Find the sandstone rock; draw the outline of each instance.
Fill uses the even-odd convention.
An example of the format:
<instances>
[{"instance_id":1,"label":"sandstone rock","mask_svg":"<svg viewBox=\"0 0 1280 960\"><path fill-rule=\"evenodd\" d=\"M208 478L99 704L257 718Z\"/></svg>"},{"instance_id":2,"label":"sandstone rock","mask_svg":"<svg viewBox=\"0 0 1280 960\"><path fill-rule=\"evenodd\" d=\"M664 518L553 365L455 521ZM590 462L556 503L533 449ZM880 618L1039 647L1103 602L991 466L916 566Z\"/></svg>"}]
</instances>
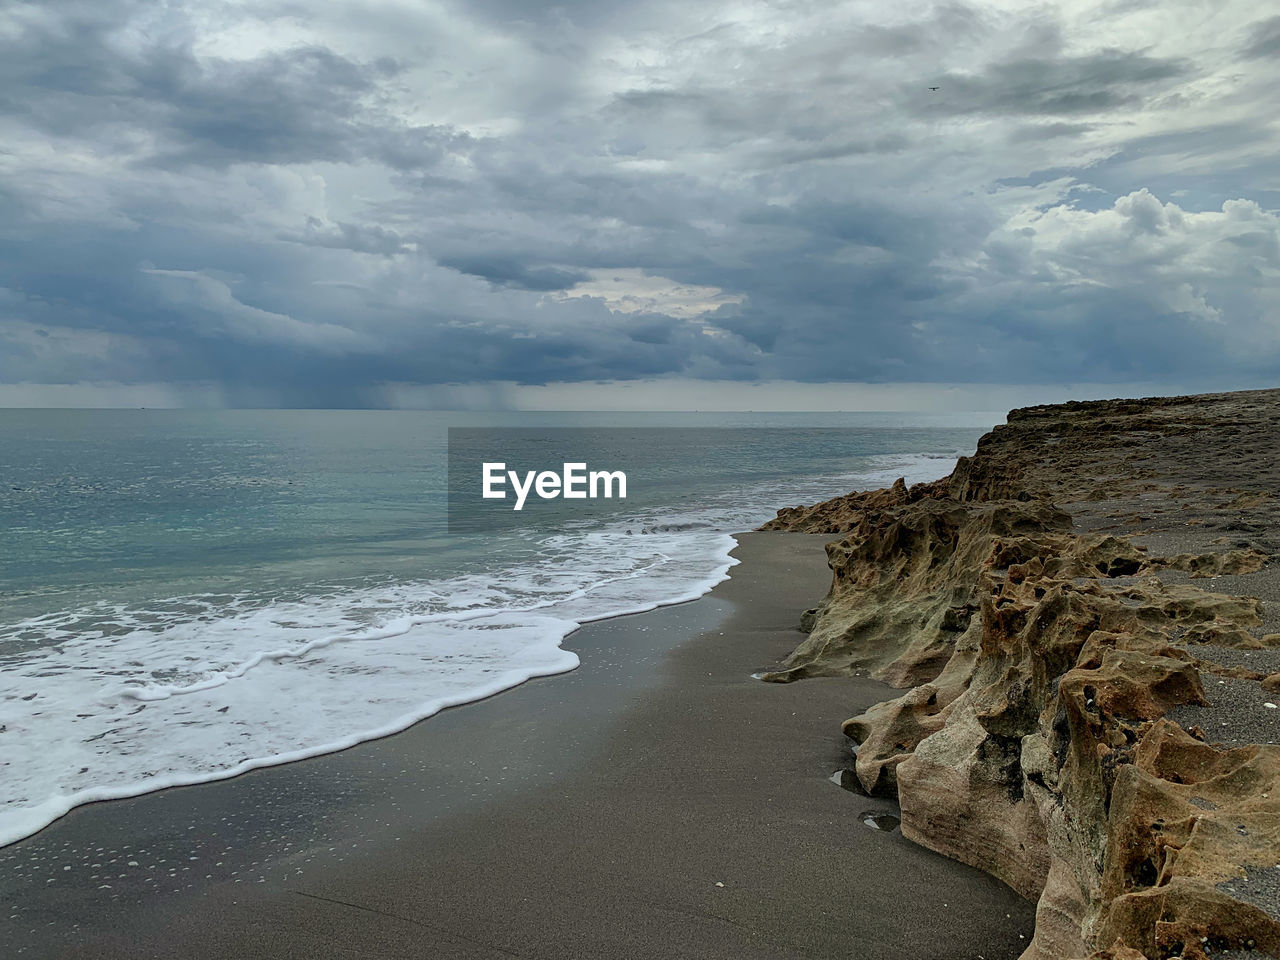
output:
<instances>
[{"instance_id":1,"label":"sandstone rock","mask_svg":"<svg viewBox=\"0 0 1280 960\"><path fill-rule=\"evenodd\" d=\"M1124 535L1074 531L1072 514L1054 504L1088 504L1095 524L1141 516L1134 527L1203 524L1225 511L1253 532L1280 527L1280 506L1227 456L1198 455L1234 431L1272 438L1280 434L1280 392L1061 405L1015 411L941 482L862 493L778 514L770 529L830 530L844 535L827 546L833 585L822 603L804 616L809 636L767 680L868 674L905 691L845 722L844 733L857 742L855 773L868 792L898 795L905 837L991 873L1037 903L1037 930L1024 958L1090 957L1114 960L1201 958L1208 949L1254 948L1280 956L1280 902L1270 912L1242 895L1250 871L1280 865L1280 746L1222 748L1196 727L1188 734L1165 716L1176 707L1207 704L1200 671L1261 679L1244 666L1217 664L1194 653L1199 644L1256 649L1276 646L1280 635L1254 636L1263 621L1258 600L1162 579L1162 572L1246 576L1264 569L1268 557L1256 547L1156 556ZM1262 680L1267 692L1280 692L1280 673ZM1209 486L1213 477L1232 478L1226 490ZM1177 520L1152 519L1175 508Z\"/></svg>"},{"instance_id":2,"label":"sandstone rock","mask_svg":"<svg viewBox=\"0 0 1280 960\"><path fill-rule=\"evenodd\" d=\"M1082 922L1089 905L1081 893L1073 871L1065 861L1055 857L1051 860L1045 885L1037 904L1034 936L1023 956L1023 960L1057 960L1064 957L1080 957L1087 953L1082 937ZM1134 950L1129 956L1146 960Z\"/></svg>"},{"instance_id":3,"label":"sandstone rock","mask_svg":"<svg viewBox=\"0 0 1280 960\"><path fill-rule=\"evenodd\" d=\"M1195 554L1180 554L1173 557L1161 558L1160 564L1165 567L1189 572L1195 577L1205 577L1246 574L1260 570L1268 555L1256 549L1232 550L1221 553Z\"/></svg>"},{"instance_id":4,"label":"sandstone rock","mask_svg":"<svg viewBox=\"0 0 1280 960\"><path fill-rule=\"evenodd\" d=\"M922 742L896 766L903 835L925 846L991 873L1028 899L1038 899L1045 886L1050 860L1043 826L1033 804L1022 797L1020 768L1017 762L1020 744L1005 745L992 740L973 713L971 704L961 702L953 712L951 721Z\"/></svg>"}]
</instances>

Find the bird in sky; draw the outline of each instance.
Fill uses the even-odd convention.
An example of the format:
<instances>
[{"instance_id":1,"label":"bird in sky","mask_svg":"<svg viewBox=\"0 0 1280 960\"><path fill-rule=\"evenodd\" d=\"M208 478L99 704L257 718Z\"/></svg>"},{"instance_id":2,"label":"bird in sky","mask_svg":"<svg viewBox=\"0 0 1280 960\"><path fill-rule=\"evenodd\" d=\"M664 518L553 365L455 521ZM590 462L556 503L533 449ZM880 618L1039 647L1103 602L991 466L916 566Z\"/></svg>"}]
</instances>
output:
<instances>
[{"instance_id":1,"label":"bird in sky","mask_svg":"<svg viewBox=\"0 0 1280 960\"><path fill-rule=\"evenodd\" d=\"M935 92L939 90L940 90L940 86L929 86L928 89Z\"/></svg>"}]
</instances>

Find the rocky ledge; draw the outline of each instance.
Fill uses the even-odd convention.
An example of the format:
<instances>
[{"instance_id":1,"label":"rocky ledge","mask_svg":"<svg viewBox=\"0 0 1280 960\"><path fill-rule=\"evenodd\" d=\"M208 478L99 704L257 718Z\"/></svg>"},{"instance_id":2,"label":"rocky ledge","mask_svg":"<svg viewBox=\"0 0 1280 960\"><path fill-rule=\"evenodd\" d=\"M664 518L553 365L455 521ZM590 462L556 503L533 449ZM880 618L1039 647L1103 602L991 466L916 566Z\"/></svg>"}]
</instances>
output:
<instances>
[{"instance_id":1,"label":"rocky ledge","mask_svg":"<svg viewBox=\"0 0 1280 960\"><path fill-rule=\"evenodd\" d=\"M1038 904L1036 932L1023 958L1201 958L1207 955L1280 955L1280 610L1280 502L1280 390L1202 396L1080 403L1015 410L940 482L847 495L815 506L784 509L765 528L839 534L826 548L834 581L826 598L802 618L807 638L768 679L783 682L814 676L869 675L905 692L845 722L861 787L873 794L897 796L907 838L989 872Z\"/></svg>"}]
</instances>

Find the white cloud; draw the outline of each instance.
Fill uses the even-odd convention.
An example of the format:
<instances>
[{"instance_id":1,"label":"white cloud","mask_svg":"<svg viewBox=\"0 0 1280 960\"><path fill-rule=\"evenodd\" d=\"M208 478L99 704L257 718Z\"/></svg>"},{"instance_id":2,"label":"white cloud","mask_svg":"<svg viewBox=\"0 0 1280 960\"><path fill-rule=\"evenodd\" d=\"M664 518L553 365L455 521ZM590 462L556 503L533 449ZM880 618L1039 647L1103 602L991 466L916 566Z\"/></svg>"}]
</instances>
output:
<instances>
[{"instance_id":1,"label":"white cloud","mask_svg":"<svg viewBox=\"0 0 1280 960\"><path fill-rule=\"evenodd\" d=\"M1224 321L1224 308L1233 305L1232 320L1251 329L1255 320L1275 322L1274 304L1280 303L1280 217L1249 200L1227 200L1218 211L1188 212L1171 202L1163 203L1145 188L1117 199L1109 209L1091 211L1060 203L1046 209L1027 208L1014 215L988 238L981 267L1013 279L1033 277L1053 285L1098 287L1143 295L1167 312L1216 323Z\"/></svg>"},{"instance_id":2,"label":"white cloud","mask_svg":"<svg viewBox=\"0 0 1280 960\"><path fill-rule=\"evenodd\" d=\"M651 275L642 270L630 268L598 269L589 271L592 279L578 283L568 290L552 295L555 300L590 298L600 299L611 311L622 313L658 313L682 319L695 319L727 305L740 304L746 299L744 295L729 293L716 287L681 283L663 276Z\"/></svg>"}]
</instances>

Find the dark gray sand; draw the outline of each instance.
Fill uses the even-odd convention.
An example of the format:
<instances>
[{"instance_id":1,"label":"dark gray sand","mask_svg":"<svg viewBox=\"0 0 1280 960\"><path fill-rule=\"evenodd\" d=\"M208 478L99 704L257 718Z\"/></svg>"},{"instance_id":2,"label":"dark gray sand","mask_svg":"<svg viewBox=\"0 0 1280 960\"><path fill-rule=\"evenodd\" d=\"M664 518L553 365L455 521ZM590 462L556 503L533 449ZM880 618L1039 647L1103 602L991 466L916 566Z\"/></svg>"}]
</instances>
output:
<instances>
[{"instance_id":1,"label":"dark gray sand","mask_svg":"<svg viewBox=\"0 0 1280 960\"><path fill-rule=\"evenodd\" d=\"M1170 711L1167 716L1187 729L1199 724L1209 742L1232 746L1280 743L1280 695L1265 692L1257 682L1243 679L1218 677L1205 673L1201 678L1209 706L1182 705Z\"/></svg>"},{"instance_id":2,"label":"dark gray sand","mask_svg":"<svg viewBox=\"0 0 1280 960\"><path fill-rule=\"evenodd\" d=\"M1270 915L1274 919L1280 920L1280 864L1273 868L1245 867L1245 876L1235 878L1218 884L1218 888L1241 900L1252 904Z\"/></svg>"},{"instance_id":3,"label":"dark gray sand","mask_svg":"<svg viewBox=\"0 0 1280 960\"><path fill-rule=\"evenodd\" d=\"M733 578L697 602L590 625L566 643L584 659L579 670L441 714L397 735L334 755L253 773L228 781L81 808L35 837L0 851L0 957L157 958L657 958L1015 958L1033 931L1033 907L990 877L914 846L895 829L893 804L841 789L830 777L849 761L838 724L890 693L876 681L837 679L775 685L749 678L794 648L799 611L826 591L823 536L743 535Z\"/></svg>"}]
</instances>

